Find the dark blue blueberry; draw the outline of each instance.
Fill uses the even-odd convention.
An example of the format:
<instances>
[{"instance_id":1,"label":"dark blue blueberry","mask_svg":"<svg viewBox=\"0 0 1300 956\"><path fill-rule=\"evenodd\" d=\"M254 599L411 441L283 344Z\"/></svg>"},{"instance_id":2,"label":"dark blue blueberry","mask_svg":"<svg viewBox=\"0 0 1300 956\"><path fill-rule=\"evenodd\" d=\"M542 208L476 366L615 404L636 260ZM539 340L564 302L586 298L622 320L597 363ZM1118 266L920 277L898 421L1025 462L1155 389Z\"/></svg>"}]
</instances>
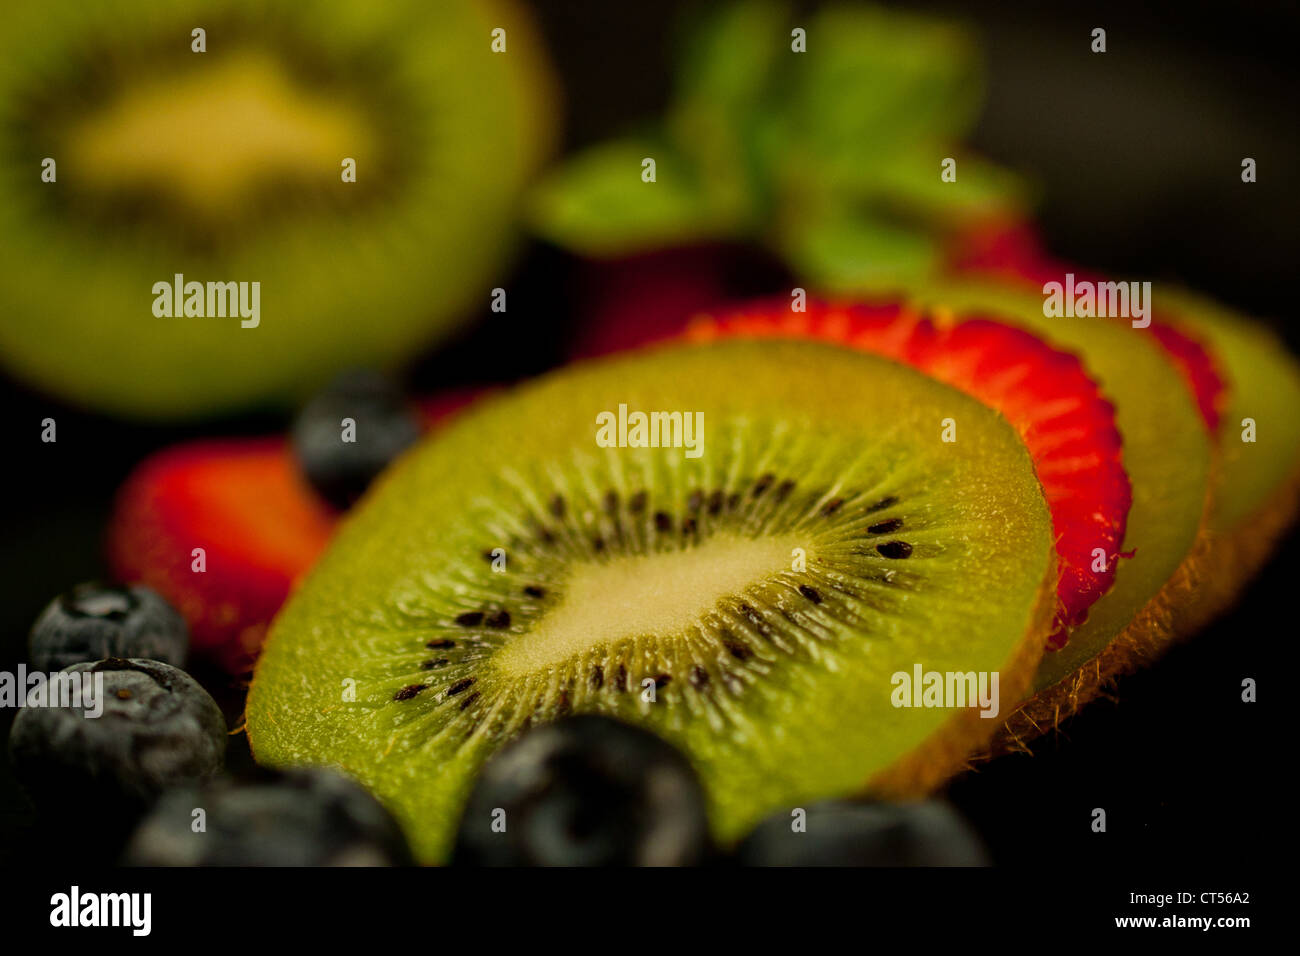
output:
<instances>
[{"instance_id":1,"label":"dark blue blueberry","mask_svg":"<svg viewBox=\"0 0 1300 956\"><path fill-rule=\"evenodd\" d=\"M487 761L470 794L459 828L452 862L467 865L607 866L612 865L692 865L704 859L709 845L703 791L688 761L670 745L648 732L604 717L578 716L532 730Z\"/></svg>"},{"instance_id":2,"label":"dark blue blueberry","mask_svg":"<svg viewBox=\"0 0 1300 956\"><path fill-rule=\"evenodd\" d=\"M59 817L70 811L81 821L140 813L165 789L210 777L221 770L227 741L225 721L215 701L188 674L161 662L138 659L113 659L71 665L51 678L44 704L36 707L29 692L26 706L17 712L10 731L9 747L15 770L41 810ZM72 690L77 680L84 694L79 701L55 688L59 683ZM95 688L102 678L102 691Z\"/></svg>"},{"instance_id":3,"label":"dark blue blueberry","mask_svg":"<svg viewBox=\"0 0 1300 956\"><path fill-rule=\"evenodd\" d=\"M985 848L966 822L946 803L935 801L909 804L827 802L807 806L804 832L795 832L793 812L780 812L762 822L736 849L736 862L751 866L983 866L989 863Z\"/></svg>"},{"instance_id":4,"label":"dark blue blueberry","mask_svg":"<svg viewBox=\"0 0 1300 956\"><path fill-rule=\"evenodd\" d=\"M183 668L188 654L189 634L184 619L167 601L151 589L142 586L122 587L85 583L58 597L47 606L35 622L29 636L29 665L34 671L55 672L76 663L114 658L140 658L156 660Z\"/></svg>"},{"instance_id":5,"label":"dark blue blueberry","mask_svg":"<svg viewBox=\"0 0 1300 956\"><path fill-rule=\"evenodd\" d=\"M133 866L331 866L406 865L412 860L400 826L368 792L350 778L329 769L300 769L281 772L263 770L258 779L241 782L221 778L198 787L180 789L164 796L128 842L124 861ZM204 821L202 829L195 833L196 819Z\"/></svg>"},{"instance_id":6,"label":"dark blue blueberry","mask_svg":"<svg viewBox=\"0 0 1300 956\"><path fill-rule=\"evenodd\" d=\"M328 502L339 509L347 509L362 495L371 482L395 457L418 439L421 430L419 417L395 386L385 378L373 372L355 371L340 376L332 385L309 401L299 414L292 428L292 444L303 473L313 488ZM344 441L344 418L355 422L354 441Z\"/></svg>"}]
</instances>

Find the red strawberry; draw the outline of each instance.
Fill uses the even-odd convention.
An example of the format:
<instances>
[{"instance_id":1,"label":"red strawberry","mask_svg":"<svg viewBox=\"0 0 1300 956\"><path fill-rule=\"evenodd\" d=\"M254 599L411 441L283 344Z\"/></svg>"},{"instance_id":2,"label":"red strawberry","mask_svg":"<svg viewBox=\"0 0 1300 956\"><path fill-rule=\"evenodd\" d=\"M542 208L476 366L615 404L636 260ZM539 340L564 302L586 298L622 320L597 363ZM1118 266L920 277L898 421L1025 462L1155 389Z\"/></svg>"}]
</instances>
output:
<instances>
[{"instance_id":1,"label":"red strawberry","mask_svg":"<svg viewBox=\"0 0 1300 956\"><path fill-rule=\"evenodd\" d=\"M248 669L257 656L268 624L300 576L310 568L330 538L338 515L307 486L286 440L280 436L251 439L215 439L187 443L158 452L139 465L120 490L108 530L107 555L112 574L120 580L145 583L172 601L190 626L193 650L235 674ZM480 393L472 389L437 395L419 404L427 428L443 422ZM201 572L194 550L203 548Z\"/></svg>"},{"instance_id":2,"label":"red strawberry","mask_svg":"<svg viewBox=\"0 0 1300 956\"><path fill-rule=\"evenodd\" d=\"M956 240L949 256L949 269L960 274L985 275L1040 288L1047 282L1061 282L1066 272L1072 272L1077 280L1105 281L1103 277L1082 268L1052 258L1044 248L1034 228L1024 221L990 222L966 233ZM1153 310L1150 331L1178 369L1195 397L1202 419L1211 435L1216 433L1226 393L1226 381L1205 345L1163 310Z\"/></svg>"},{"instance_id":3,"label":"red strawberry","mask_svg":"<svg viewBox=\"0 0 1300 956\"><path fill-rule=\"evenodd\" d=\"M167 449L151 457L135 470L119 493L108 536L108 561L117 579L148 584L172 601L188 622L195 654L215 657L231 671L246 669L260 646L266 626L301 572L312 564L329 539L336 517L304 484L286 442L279 438L198 441ZM203 548L204 571L197 570L195 548Z\"/></svg>"},{"instance_id":4,"label":"red strawberry","mask_svg":"<svg viewBox=\"0 0 1300 956\"><path fill-rule=\"evenodd\" d=\"M809 302L807 312L792 313L786 301L760 304L693 322L686 336L699 342L721 337L811 337L848 346L902 361L995 407L1018 429L1035 464L1053 517L1060 563L1056 625L1049 646L1063 647L1070 629L1086 620L1089 607L1110 588L1131 502L1131 487L1122 465L1120 436L1114 422L1114 410L1075 356L1054 349L1024 330L982 318L940 322L895 304L832 305ZM1105 550L1105 571L1094 571L1094 548Z\"/></svg>"}]
</instances>

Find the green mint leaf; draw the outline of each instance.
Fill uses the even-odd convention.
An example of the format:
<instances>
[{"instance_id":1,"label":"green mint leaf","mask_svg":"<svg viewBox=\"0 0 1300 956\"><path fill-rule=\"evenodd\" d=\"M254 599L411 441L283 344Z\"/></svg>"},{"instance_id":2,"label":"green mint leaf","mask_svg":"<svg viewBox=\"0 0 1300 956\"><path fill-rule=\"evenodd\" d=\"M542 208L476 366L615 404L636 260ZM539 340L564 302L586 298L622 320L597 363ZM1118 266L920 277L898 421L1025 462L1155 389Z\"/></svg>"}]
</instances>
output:
<instances>
[{"instance_id":1,"label":"green mint leaf","mask_svg":"<svg viewBox=\"0 0 1300 956\"><path fill-rule=\"evenodd\" d=\"M741 211L724 198L712 195L692 163L669 144L649 139L621 139L596 146L576 156L541 181L531 197L530 219L537 234L571 251L593 257L615 257L676 244L732 237L743 229ZM643 159L655 160L655 182L643 181Z\"/></svg>"}]
</instances>

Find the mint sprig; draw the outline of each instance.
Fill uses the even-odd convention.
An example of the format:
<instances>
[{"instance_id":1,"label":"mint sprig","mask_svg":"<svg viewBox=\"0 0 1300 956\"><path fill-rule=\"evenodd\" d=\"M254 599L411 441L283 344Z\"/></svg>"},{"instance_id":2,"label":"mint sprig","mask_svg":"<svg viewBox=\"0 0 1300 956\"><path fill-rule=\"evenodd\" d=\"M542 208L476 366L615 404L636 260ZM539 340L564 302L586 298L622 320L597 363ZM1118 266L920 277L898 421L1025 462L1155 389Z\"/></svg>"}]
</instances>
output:
<instances>
[{"instance_id":1,"label":"mint sprig","mask_svg":"<svg viewBox=\"0 0 1300 956\"><path fill-rule=\"evenodd\" d=\"M724 239L762 242L784 257L796 274L833 290L871 288L924 274L938 263L944 235L972 219L1021 213L1026 191L1015 176L959 148L979 113L983 90L979 52L966 30L946 22L874 7L831 5L796 23L785 4L760 0L715 7L684 33L671 104L645 134L600 144L573 157L542 179L532 197L532 223L539 236L589 257L616 257L678 244ZM791 30L805 29L807 53L791 51ZM656 182L642 182L641 163L648 156L656 161ZM956 181L941 181L941 161L956 158Z\"/></svg>"}]
</instances>

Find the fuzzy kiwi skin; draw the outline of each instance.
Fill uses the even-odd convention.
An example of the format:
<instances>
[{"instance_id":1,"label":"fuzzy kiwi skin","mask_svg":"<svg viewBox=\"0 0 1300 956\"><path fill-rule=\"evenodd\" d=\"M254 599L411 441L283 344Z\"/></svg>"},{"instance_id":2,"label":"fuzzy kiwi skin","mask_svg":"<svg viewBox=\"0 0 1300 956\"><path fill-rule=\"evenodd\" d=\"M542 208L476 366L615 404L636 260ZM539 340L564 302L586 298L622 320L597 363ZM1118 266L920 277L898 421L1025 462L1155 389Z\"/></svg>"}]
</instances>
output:
<instances>
[{"instance_id":1,"label":"fuzzy kiwi skin","mask_svg":"<svg viewBox=\"0 0 1300 956\"><path fill-rule=\"evenodd\" d=\"M987 569L999 566L1017 624L987 616L987 590L963 588L935 605L919 600L898 633L904 660L946 654L980 670L985 660L1002 675L1001 699L1008 704L1030 681L1054 611L1056 575L1048 512L1027 454L1007 423L968 397L896 364L820 343L735 341L706 348L685 348L619 359L595 379L590 364L559 373L494 402L482 403L438 439L408 452L346 519L338 537L276 620L249 694L248 727L256 758L267 763L338 763L358 773L408 826L421 859L439 861L448 849L442 822L490 741L455 751L438 745L411 758L422 738L388 736L388 720L406 718L386 705L374 709L383 725L337 701L337 680L358 673L367 707L383 702L364 687L371 660L390 661L395 644L369 627L363 640L379 657L357 657L346 650L350 622L392 622L393 633L422 605L413 588L430 576L419 569L430 561L454 564L469 530L445 518L463 496L447 480L454 464L485 453L494 456L476 467L496 475L495 451L529 463L513 467L520 476L544 473L549 462L565 462L581 428L581 447L591 440L588 410L621 395L636 407L672 406L689 395L717 415L713 428L754 418L790 424L813 412L822 421L903 435L914 449L923 445L938 403L979 424L968 435L984 444L959 456L970 479L957 484L977 512L958 501L943 504L992 520L975 535L983 557L962 567ZM739 838L765 813L796 798L863 792L915 795L926 792L966 765L967 755L997 729L998 720L893 711L886 699L848 691L864 684L843 667L816 688L860 714L880 714L888 736L878 740L858 721L846 730L840 707L789 708L784 683L739 700L751 723L779 713L789 739L809 742L798 768L781 779L762 780L785 756L752 734L718 735L683 710L648 711L640 722L681 745L706 773L715 836L725 844ZM978 651L964 650L957 629L922 623L948 607L958 620L983 621ZM844 393L871 381L886 410L878 413L842 400ZM493 498L494 481L461 475L480 496ZM617 704L593 700L574 712L612 713ZM517 425L530 409L549 409L526 431ZM835 473L855 473L855 451ZM765 786L760 799L748 790L752 777ZM575 376L582 386L561 390L560 383ZM995 482L989 456L1004 463ZM756 392L746 387L758 379L768 386ZM412 515L412 500L419 500L422 517ZM892 670L890 657L877 667Z\"/></svg>"},{"instance_id":2,"label":"fuzzy kiwi skin","mask_svg":"<svg viewBox=\"0 0 1300 956\"><path fill-rule=\"evenodd\" d=\"M1030 696L1009 716L991 742L986 757L1013 751L1028 751L1030 742L1041 735L1058 729L1063 721L1075 714L1096 697L1105 695L1119 677L1136 671L1154 662L1179 637L1188 634L1192 619L1190 610L1198 598L1200 580L1210 552L1210 537L1202 532L1192 551L1164 587L1145 605L1132 622L1098 654L1057 683Z\"/></svg>"},{"instance_id":3,"label":"fuzzy kiwi skin","mask_svg":"<svg viewBox=\"0 0 1300 956\"><path fill-rule=\"evenodd\" d=\"M526 180L553 150L555 87L526 8L512 0L388 0L376 4L334 0L220 0L83 4L9 0L0 37L0 114L19 135L0 136L0 238L8 253L0 261L0 363L19 380L73 404L133 419L179 420L252 407L291 407L350 364L391 368L438 341L485 304L492 278L518 247L516 204ZM317 156L302 171L328 179L321 192L298 196L285 214L259 197L293 193L268 186L229 206L252 220L212 238L163 196L134 200L131 190L109 190L114 216L82 214L87 204L70 199L82 186L67 131L20 113L28 95L37 96L65 81L76 90L79 48L109 51L89 58L113 76L152 76L160 57L139 54L138 46L169 51L168 68L208 69L233 49L272 47L282 33L294 51L281 58L295 74L322 75L362 105L356 112L384 134L346 154L358 159L357 183L340 182L340 156L321 174ZM189 281L260 281L261 321L257 328L241 328L239 318L154 317L151 288L179 272ZM206 25L208 53L190 53L190 29ZM58 182L40 182L40 161L46 155L58 161ZM491 29L508 29L508 53L491 52ZM79 119L79 96L67 96L63 106ZM316 83L294 82L310 100ZM376 78L373 84L352 81L353 73Z\"/></svg>"},{"instance_id":4,"label":"fuzzy kiwi skin","mask_svg":"<svg viewBox=\"0 0 1300 956\"><path fill-rule=\"evenodd\" d=\"M1098 656L1056 684L1037 693L1013 713L991 746L991 753L1025 750L1036 736L1054 730L1090 700L1111 692L1117 679L1155 662L1176 640L1190 635L1230 607L1300 514L1300 369L1283 344L1263 326L1197 295L1179 289L1161 289L1160 302L1207 343L1229 386L1226 406L1216 438L1216 454L1211 476L1212 491L1195 545L1174 576L1123 631ZM1253 446L1240 442L1241 419L1256 418L1258 427L1273 433Z\"/></svg>"}]
</instances>

